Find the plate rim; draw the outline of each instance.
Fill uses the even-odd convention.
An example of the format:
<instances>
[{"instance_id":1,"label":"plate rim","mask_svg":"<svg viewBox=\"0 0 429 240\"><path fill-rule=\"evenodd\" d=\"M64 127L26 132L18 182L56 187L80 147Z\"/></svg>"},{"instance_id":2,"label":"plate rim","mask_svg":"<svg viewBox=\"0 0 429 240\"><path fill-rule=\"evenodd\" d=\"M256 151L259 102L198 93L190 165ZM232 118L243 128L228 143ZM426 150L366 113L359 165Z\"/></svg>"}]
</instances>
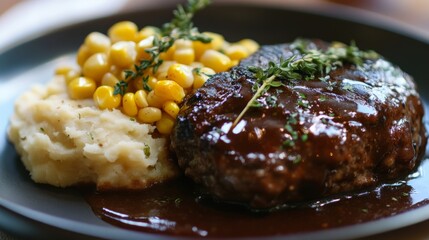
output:
<instances>
[{"instance_id":1,"label":"plate rim","mask_svg":"<svg viewBox=\"0 0 429 240\"><path fill-rule=\"evenodd\" d=\"M308 237L315 239L335 239L357 237L363 237L396 229L399 227L406 227L423 221L429 219L429 213L429 204L397 215L359 224L325 230L286 235L290 239L302 239ZM280 3L279 7L287 11L304 12L304 13L336 19L343 21L348 21L386 31L395 33L411 39L419 41L429 45L429 35L423 34L415 29L393 21L387 21L383 17L381 22L379 17L365 10L354 9L336 4L330 4L319 11L320 9L296 6L286 6ZM153 237L161 239L171 239L171 236L138 232L125 229L114 226L110 227L88 225L80 222L50 215L24 207L4 199L0 198L0 207L4 208L20 215L20 216L58 228L80 234L84 234L92 237L115 238L123 237L123 234L130 238ZM15 49L24 44L28 44L43 36L47 36L63 29L74 27L91 22L107 20L117 16L123 16L144 11L159 10L169 9L170 5L165 5L152 8L126 11L82 22L77 22L60 28L56 28L21 42L19 44L0 49L0 58L6 53ZM256 2L245 3L238 1L225 1L215 5L224 7L239 6L244 6L274 8L278 5L267 3ZM66 225L70 223L76 224L85 229L89 228L88 232L78 232L73 229L68 228L62 224L57 225L59 219ZM350 235L350 229L365 229L365 233ZM406 225L397 220L403 218L408 215L413 221L408 220ZM94 228L104 230L103 235L94 234ZM280 236L268 237L272 239L284 238L285 235ZM379 225L383 225L383 229L381 232ZM384 226L387 221L390 227ZM362 15L366 17L364 20L361 19ZM10 144L6 139L5 145ZM48 219L48 221L41 221L40 217L44 220ZM107 232L105 228L113 230ZM372 229L368 233L368 228ZM331 234L335 231L335 235Z\"/></svg>"}]
</instances>

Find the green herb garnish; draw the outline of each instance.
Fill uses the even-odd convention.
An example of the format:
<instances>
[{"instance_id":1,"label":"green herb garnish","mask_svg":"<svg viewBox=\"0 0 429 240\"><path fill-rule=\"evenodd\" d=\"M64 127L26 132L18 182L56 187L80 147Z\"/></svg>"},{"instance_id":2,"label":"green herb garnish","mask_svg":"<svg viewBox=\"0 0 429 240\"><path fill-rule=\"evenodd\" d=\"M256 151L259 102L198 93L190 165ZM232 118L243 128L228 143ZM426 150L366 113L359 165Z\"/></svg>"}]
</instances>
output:
<instances>
[{"instance_id":1,"label":"green herb garnish","mask_svg":"<svg viewBox=\"0 0 429 240\"><path fill-rule=\"evenodd\" d=\"M319 101L322 102L327 100L327 96L323 95L320 95L319 97Z\"/></svg>"},{"instance_id":2,"label":"green herb garnish","mask_svg":"<svg viewBox=\"0 0 429 240\"><path fill-rule=\"evenodd\" d=\"M194 73L199 76L201 76L201 68L199 67L197 67L192 70L193 72Z\"/></svg>"},{"instance_id":3,"label":"green herb garnish","mask_svg":"<svg viewBox=\"0 0 429 240\"><path fill-rule=\"evenodd\" d=\"M194 71L192 72L199 76L205 75L206 76L210 78L216 74L211 74L203 72L202 69L203 68L198 67L196 68L195 68L191 71Z\"/></svg>"},{"instance_id":4,"label":"green herb garnish","mask_svg":"<svg viewBox=\"0 0 429 240\"><path fill-rule=\"evenodd\" d=\"M346 84L341 88L346 91L353 92L353 86L350 84Z\"/></svg>"},{"instance_id":5,"label":"green herb garnish","mask_svg":"<svg viewBox=\"0 0 429 240\"><path fill-rule=\"evenodd\" d=\"M156 73L163 61L160 57L161 53L167 52L169 48L173 45L176 40L183 39L194 41L200 41L204 43L210 43L211 38L199 32L192 22L192 19L195 13L204 8L210 4L210 0L188 0L187 6L178 5L176 10L173 11L174 17L171 22L164 24L160 30L161 36L154 36L153 45L151 48L144 50L151 55L149 59L141 60L139 65L134 65L135 70L125 70L125 79L120 81L115 87L114 94L119 94L124 95L128 86L127 81L141 77L144 90L150 91L151 89L148 83L149 76L145 76L146 70L151 69L153 73Z\"/></svg>"},{"instance_id":6,"label":"green herb garnish","mask_svg":"<svg viewBox=\"0 0 429 240\"><path fill-rule=\"evenodd\" d=\"M309 107L309 103L305 94L301 93L299 93L298 104L300 106L304 108L308 108Z\"/></svg>"},{"instance_id":7,"label":"green herb garnish","mask_svg":"<svg viewBox=\"0 0 429 240\"><path fill-rule=\"evenodd\" d=\"M238 123L250 107L258 107L262 106L258 100L259 97L265 93L272 87L277 87L284 86L287 82L291 83L294 80L310 80L315 79L317 75L319 80L327 83L331 91L333 88L333 83L329 82L330 78L328 74L345 63L353 64L358 66L362 65L365 59L375 59L379 55L373 51L360 51L353 41L350 46L336 42L330 45L326 50L320 49L310 46L310 42L302 39L297 39L289 46L294 50L298 51L301 55L300 59L296 54L286 59L281 59L279 63L269 62L268 67L264 69L260 67L250 66L249 70L253 72L255 77L255 81L252 90L254 93L252 97L238 116L233 123L233 127ZM308 101L304 99L305 95L300 95L298 104L303 107L308 107Z\"/></svg>"},{"instance_id":8,"label":"green herb garnish","mask_svg":"<svg viewBox=\"0 0 429 240\"><path fill-rule=\"evenodd\" d=\"M149 158L151 154L151 149L149 145L145 143L143 149L144 153L146 158Z\"/></svg>"},{"instance_id":9,"label":"green herb garnish","mask_svg":"<svg viewBox=\"0 0 429 240\"><path fill-rule=\"evenodd\" d=\"M178 5L177 9L173 11L174 17L170 23L166 23L161 30L162 35L171 37L175 39L188 39L194 41L200 41L206 43L210 42L211 38L203 34L199 33L197 29L193 24L192 19L195 13L199 11L209 5L211 1L209 0L188 0L188 4L184 7L182 5Z\"/></svg>"},{"instance_id":10,"label":"green herb garnish","mask_svg":"<svg viewBox=\"0 0 429 240\"><path fill-rule=\"evenodd\" d=\"M114 88L114 90L113 94L116 95L118 94L123 95L125 94L128 87L128 83L124 81L121 81L117 82Z\"/></svg>"},{"instance_id":11,"label":"green herb garnish","mask_svg":"<svg viewBox=\"0 0 429 240\"><path fill-rule=\"evenodd\" d=\"M293 164L295 164L295 165L301 162L302 160L302 159L301 155L296 155L294 159L293 160Z\"/></svg>"},{"instance_id":12,"label":"green herb garnish","mask_svg":"<svg viewBox=\"0 0 429 240\"><path fill-rule=\"evenodd\" d=\"M306 130L304 130L304 132L300 134L299 132L294 129L294 125L298 125L298 113L292 113L287 120L287 121L284 127L285 131L290 135L290 138L285 140L282 145L282 147L291 147L295 146L295 142L299 140L300 140L304 142L308 140L308 135Z\"/></svg>"},{"instance_id":13,"label":"green herb garnish","mask_svg":"<svg viewBox=\"0 0 429 240\"><path fill-rule=\"evenodd\" d=\"M267 97L266 100L267 104L271 107L275 107L277 106L277 102L278 98L276 96L272 95L271 95Z\"/></svg>"}]
</instances>

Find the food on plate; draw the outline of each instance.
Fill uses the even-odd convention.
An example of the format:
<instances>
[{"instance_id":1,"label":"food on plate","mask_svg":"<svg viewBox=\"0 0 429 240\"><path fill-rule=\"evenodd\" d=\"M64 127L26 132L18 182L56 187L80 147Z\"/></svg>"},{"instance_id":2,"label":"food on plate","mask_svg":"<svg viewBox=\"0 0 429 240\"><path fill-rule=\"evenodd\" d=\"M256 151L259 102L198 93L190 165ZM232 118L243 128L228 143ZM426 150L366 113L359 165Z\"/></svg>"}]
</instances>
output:
<instances>
[{"instance_id":1,"label":"food on plate","mask_svg":"<svg viewBox=\"0 0 429 240\"><path fill-rule=\"evenodd\" d=\"M419 163L426 144L422 102L411 77L373 51L361 51L355 44L327 43L320 40L298 39L291 43L260 47L254 40L246 39L233 43L227 42L221 34L208 32L200 33L190 20L196 12L207 5L208 1L189 0L188 5L175 10L173 20L160 28L147 26L139 30L134 22L124 21L114 24L106 34L95 32L88 34L76 55L77 67L59 67L53 80L46 85L35 87L18 98L8 131L10 139L15 145L34 181L64 187L84 183L94 183L99 190L120 189L144 189L154 184L175 178L183 173L201 187L202 191L217 200L241 204L255 208L274 208L361 189L405 176L414 170Z\"/></svg>"},{"instance_id":2,"label":"food on plate","mask_svg":"<svg viewBox=\"0 0 429 240\"><path fill-rule=\"evenodd\" d=\"M218 200L248 205L253 208L268 208L312 200L330 195L357 190L408 175L418 165L425 148L426 141L425 128L422 122L423 105L412 78L374 52L359 50L354 44L328 43L321 41L299 39L290 44L266 46L230 70L214 76L193 94L185 99L171 137L172 147L177 156L179 165L186 175L202 186L203 190Z\"/></svg>"},{"instance_id":3,"label":"food on plate","mask_svg":"<svg viewBox=\"0 0 429 240\"><path fill-rule=\"evenodd\" d=\"M146 26L139 30L135 23L128 21L119 22L111 26L107 33L93 32L88 34L76 54L77 66L61 66L57 68L55 78L44 86L36 86L17 99L14 113L11 118L8 133L31 176L35 182L63 187L93 182L99 190L120 189L143 189L153 184L177 177L180 173L175 162L169 156L169 134L172 128L182 100L185 96L203 85L208 78L217 72L227 70L258 49L258 43L248 38L235 43L227 42L222 35L210 32L200 33L193 25L191 20L194 13L208 4L208 1L192 1L185 7L179 7L171 23L166 24L161 28Z\"/></svg>"},{"instance_id":4,"label":"food on plate","mask_svg":"<svg viewBox=\"0 0 429 240\"><path fill-rule=\"evenodd\" d=\"M107 189L118 188L137 189L150 186L154 183L177 176L178 172L176 165L168 158L167 140L163 138L156 138L152 136L155 127L148 124L142 124L131 120L119 110L99 110L91 99L77 100L69 99L63 76L57 76L45 86L37 86L28 91L17 99L14 113L10 120L9 137L14 144L33 180L39 183L45 183L60 187L64 187L78 184L95 183L98 189Z\"/></svg>"}]
</instances>

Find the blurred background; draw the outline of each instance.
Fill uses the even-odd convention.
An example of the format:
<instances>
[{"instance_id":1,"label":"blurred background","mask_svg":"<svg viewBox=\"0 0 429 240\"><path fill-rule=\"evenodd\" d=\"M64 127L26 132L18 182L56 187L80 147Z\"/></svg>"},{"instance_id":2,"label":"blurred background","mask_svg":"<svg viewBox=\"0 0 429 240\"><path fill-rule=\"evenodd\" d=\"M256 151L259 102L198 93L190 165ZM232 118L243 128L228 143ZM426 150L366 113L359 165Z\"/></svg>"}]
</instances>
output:
<instances>
[{"instance_id":1,"label":"blurred background","mask_svg":"<svg viewBox=\"0 0 429 240\"><path fill-rule=\"evenodd\" d=\"M60 27L71 23L84 21L90 19L110 15L118 12L132 10L138 8L142 8L152 5L156 5L165 4L173 2L184 2L184 0L159 0L157 1L149 0L62 0L0 0L0 49L14 44L18 44L21 40L39 35L51 29ZM264 0L264 3L271 3L285 5L291 5L301 7L309 7L322 6L328 4L338 4L366 10L380 16L380 17L407 24L412 28L425 32L429 37L429 0L318 0ZM233 0L236 2L250 2L257 3L261 0ZM230 2L227 0L212 0L215 2Z\"/></svg>"}]
</instances>

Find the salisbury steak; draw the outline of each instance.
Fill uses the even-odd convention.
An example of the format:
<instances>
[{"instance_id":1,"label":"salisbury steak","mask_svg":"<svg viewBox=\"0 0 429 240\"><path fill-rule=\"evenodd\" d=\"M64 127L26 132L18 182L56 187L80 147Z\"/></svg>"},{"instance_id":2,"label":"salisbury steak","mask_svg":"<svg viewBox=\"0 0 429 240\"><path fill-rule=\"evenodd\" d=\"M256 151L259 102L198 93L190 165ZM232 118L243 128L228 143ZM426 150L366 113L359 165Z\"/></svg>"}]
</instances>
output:
<instances>
[{"instance_id":1,"label":"salisbury steak","mask_svg":"<svg viewBox=\"0 0 429 240\"><path fill-rule=\"evenodd\" d=\"M270 61L276 63L295 55L294 61L302 58L305 51L327 49L330 45L320 41L310 41L305 44L284 44L264 47L229 71L215 75L201 88L185 100L171 138L172 148L176 152L179 165L185 173L215 198L224 201L248 204L254 208L266 208L282 204L308 200L376 185L380 182L405 176L417 166L425 148L426 141L424 125L422 124L423 106L411 77L379 56L364 59L358 64L345 61L333 69L309 78L283 79L281 85L277 84L268 89L239 120L237 124L232 124L255 93L256 76L249 66L267 69Z\"/></svg>"}]
</instances>

